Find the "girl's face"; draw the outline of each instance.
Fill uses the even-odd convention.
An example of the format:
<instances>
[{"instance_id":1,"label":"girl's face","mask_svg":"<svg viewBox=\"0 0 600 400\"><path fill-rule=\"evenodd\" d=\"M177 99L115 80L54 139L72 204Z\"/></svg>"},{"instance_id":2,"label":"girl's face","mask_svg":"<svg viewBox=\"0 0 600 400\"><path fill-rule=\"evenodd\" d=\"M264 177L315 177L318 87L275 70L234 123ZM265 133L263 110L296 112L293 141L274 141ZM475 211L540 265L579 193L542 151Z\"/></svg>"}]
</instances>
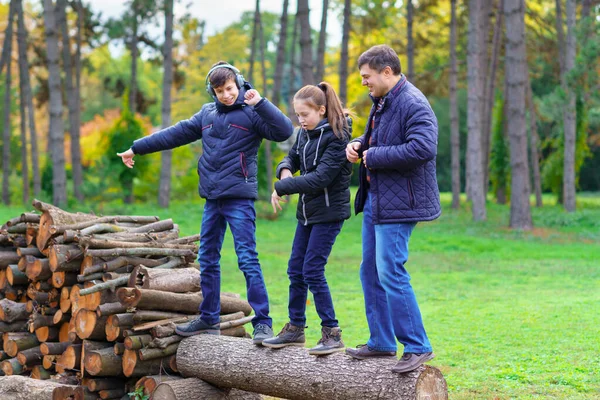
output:
<instances>
[{"instance_id":1,"label":"girl's face","mask_svg":"<svg viewBox=\"0 0 600 400\"><path fill-rule=\"evenodd\" d=\"M325 110L325 106L320 106L318 109L312 108L306 101L300 100L294 101L294 106L295 112L298 118L299 122L303 129L310 130L314 129L320 121L324 118L326 109Z\"/></svg>"}]
</instances>

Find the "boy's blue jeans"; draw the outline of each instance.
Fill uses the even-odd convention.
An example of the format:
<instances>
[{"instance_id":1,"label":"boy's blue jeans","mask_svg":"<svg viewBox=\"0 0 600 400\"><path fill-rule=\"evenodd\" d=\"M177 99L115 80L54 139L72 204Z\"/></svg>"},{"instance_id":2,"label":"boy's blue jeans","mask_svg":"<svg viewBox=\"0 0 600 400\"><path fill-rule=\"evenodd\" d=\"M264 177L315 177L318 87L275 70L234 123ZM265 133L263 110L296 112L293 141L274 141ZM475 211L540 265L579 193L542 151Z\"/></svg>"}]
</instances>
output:
<instances>
[{"instance_id":1,"label":"boy's blue jeans","mask_svg":"<svg viewBox=\"0 0 600 400\"><path fill-rule=\"evenodd\" d=\"M287 272L290 281L289 292L289 301L288 305L290 324L303 327L307 324L305 314L308 289L312 292L317 313L321 319L321 326L337 327L338 325L329 288L325 276L325 266L335 240L343 225L343 221L338 222L317 224L306 226L298 222Z\"/></svg>"},{"instance_id":2,"label":"boy's blue jeans","mask_svg":"<svg viewBox=\"0 0 600 400\"><path fill-rule=\"evenodd\" d=\"M255 236L256 226L256 215L253 199L223 199L221 200L206 200L203 215L198 259L200 266L203 300L200 306L201 317L207 324L214 324L219 323L220 306L220 253L228 223L233 236L235 250L238 257L238 267L245 275L247 291L247 299L256 314L252 321L253 325L260 323L272 326L272 321L269 315L269 306L267 292L258 258Z\"/></svg>"},{"instance_id":3,"label":"boy's blue jeans","mask_svg":"<svg viewBox=\"0 0 600 400\"><path fill-rule=\"evenodd\" d=\"M360 275L364 294L366 314L370 335L367 345L371 349L381 351L397 351L396 337L404 346L404 352L421 353L433 351L425 331L416 297L410 283L410 276L404 266L408 258L408 242L416 223L372 224L372 216L371 197L369 193L365 204L362 233L363 259L360 269Z\"/></svg>"}]
</instances>

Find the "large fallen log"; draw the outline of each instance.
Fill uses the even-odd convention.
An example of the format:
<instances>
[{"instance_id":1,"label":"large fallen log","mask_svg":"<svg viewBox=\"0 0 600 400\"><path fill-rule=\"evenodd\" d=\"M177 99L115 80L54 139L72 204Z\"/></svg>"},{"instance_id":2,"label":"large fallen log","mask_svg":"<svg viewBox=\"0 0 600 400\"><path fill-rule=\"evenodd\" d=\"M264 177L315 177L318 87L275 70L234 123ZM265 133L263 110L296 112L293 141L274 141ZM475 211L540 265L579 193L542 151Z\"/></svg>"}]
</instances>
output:
<instances>
[{"instance_id":1,"label":"large fallen log","mask_svg":"<svg viewBox=\"0 0 600 400\"><path fill-rule=\"evenodd\" d=\"M226 400L259 400L263 398L260 394L234 389L222 389L196 378L189 378L178 380L172 380L159 384L154 391L152 395L152 399L157 400L176 400L199 399Z\"/></svg>"},{"instance_id":2,"label":"large fallen log","mask_svg":"<svg viewBox=\"0 0 600 400\"><path fill-rule=\"evenodd\" d=\"M203 298L202 293L192 293L188 294L172 293L155 290L131 288L121 288L117 290L117 296L120 302L128 307L136 307L136 309L157 310L172 311L186 313L197 313ZM232 313L242 311L247 315L251 314L252 309L247 301L224 295L220 295L221 313Z\"/></svg>"},{"instance_id":3,"label":"large fallen log","mask_svg":"<svg viewBox=\"0 0 600 400\"><path fill-rule=\"evenodd\" d=\"M185 377L197 377L220 387L233 388L252 391L292 400L351 399L416 399L444 400L448 399L447 385L443 376L437 368L423 365L411 373L397 374L390 372L397 360L372 359L359 361L339 353L323 357L311 357L305 350L297 347L274 350L254 346L250 340L229 337L208 335L199 335L182 340L179 345L176 358L178 371Z\"/></svg>"},{"instance_id":4,"label":"large fallen log","mask_svg":"<svg viewBox=\"0 0 600 400\"><path fill-rule=\"evenodd\" d=\"M134 268L129 281L129 286L139 286L144 289L148 289L166 291L175 293L200 292L200 271L194 268L180 268L174 273L166 269L161 269L149 268L142 266Z\"/></svg>"},{"instance_id":5,"label":"large fallen log","mask_svg":"<svg viewBox=\"0 0 600 400\"><path fill-rule=\"evenodd\" d=\"M52 399L54 389L69 386L53 382L49 380L38 380L20 376L10 376L6 377L0 377L0 398L14 400L47 400Z\"/></svg>"}]
</instances>

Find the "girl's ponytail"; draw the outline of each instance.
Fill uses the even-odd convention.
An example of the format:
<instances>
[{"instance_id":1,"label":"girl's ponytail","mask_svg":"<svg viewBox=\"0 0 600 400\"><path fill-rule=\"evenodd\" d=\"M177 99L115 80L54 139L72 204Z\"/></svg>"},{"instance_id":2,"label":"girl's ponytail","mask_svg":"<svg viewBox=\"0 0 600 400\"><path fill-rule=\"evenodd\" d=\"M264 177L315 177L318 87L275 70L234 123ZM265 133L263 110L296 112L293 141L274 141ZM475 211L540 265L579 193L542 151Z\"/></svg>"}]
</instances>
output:
<instances>
[{"instance_id":1,"label":"girl's ponytail","mask_svg":"<svg viewBox=\"0 0 600 400\"><path fill-rule=\"evenodd\" d=\"M341 102L334 89L329 83L323 81L316 86L324 92L326 101L326 116L335 134L339 138L343 138L345 134L349 134L349 129L348 122L346 118L347 110L344 109Z\"/></svg>"}]
</instances>

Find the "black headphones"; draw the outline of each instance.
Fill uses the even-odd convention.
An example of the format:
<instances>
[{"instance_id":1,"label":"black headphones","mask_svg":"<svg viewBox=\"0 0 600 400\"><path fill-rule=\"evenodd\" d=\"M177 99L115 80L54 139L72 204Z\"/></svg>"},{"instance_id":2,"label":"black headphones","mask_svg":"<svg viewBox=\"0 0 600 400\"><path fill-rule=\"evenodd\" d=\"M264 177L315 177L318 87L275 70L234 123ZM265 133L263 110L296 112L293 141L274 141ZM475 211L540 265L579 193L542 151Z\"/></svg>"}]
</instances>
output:
<instances>
[{"instance_id":1,"label":"black headphones","mask_svg":"<svg viewBox=\"0 0 600 400\"><path fill-rule=\"evenodd\" d=\"M215 66L210 69L206 76L205 82L206 88L207 93L217 102L217 97L215 92L210 83L209 78L211 73L218 69L223 68L227 68L231 70L235 73L235 82L238 88L239 89L243 87L245 83L245 80L238 69L233 66L229 64L220 64Z\"/></svg>"}]
</instances>

